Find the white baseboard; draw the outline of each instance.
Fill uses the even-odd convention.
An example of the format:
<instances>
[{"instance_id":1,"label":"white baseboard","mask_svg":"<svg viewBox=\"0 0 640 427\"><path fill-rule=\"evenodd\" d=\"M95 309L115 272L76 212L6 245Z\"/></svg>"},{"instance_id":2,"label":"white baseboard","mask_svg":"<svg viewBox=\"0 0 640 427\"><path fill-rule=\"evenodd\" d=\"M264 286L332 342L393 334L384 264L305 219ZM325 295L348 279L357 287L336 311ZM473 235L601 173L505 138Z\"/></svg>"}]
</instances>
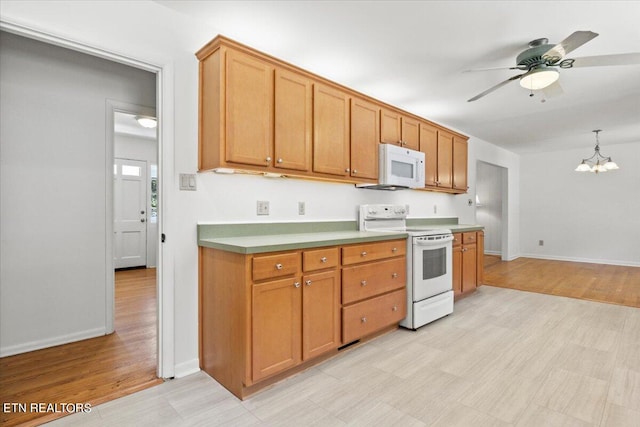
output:
<instances>
[{"instance_id":1,"label":"white baseboard","mask_svg":"<svg viewBox=\"0 0 640 427\"><path fill-rule=\"evenodd\" d=\"M102 328L97 328L60 336L48 338L0 348L0 357L5 357L51 347L96 337L106 335L106 331L104 327Z\"/></svg>"},{"instance_id":2,"label":"white baseboard","mask_svg":"<svg viewBox=\"0 0 640 427\"><path fill-rule=\"evenodd\" d=\"M500 251L495 251L485 250L484 253L486 255L494 255L501 256L502 254L502 252Z\"/></svg>"},{"instance_id":3,"label":"white baseboard","mask_svg":"<svg viewBox=\"0 0 640 427\"><path fill-rule=\"evenodd\" d=\"M199 359L197 358L189 361L178 364L176 364L174 368L174 372L175 378L179 378L187 376L200 371L199 363Z\"/></svg>"},{"instance_id":4,"label":"white baseboard","mask_svg":"<svg viewBox=\"0 0 640 427\"><path fill-rule=\"evenodd\" d=\"M640 267L640 262L613 260L597 259L593 259L574 257L559 256L536 254L520 254L521 257L541 259L586 263L601 264L623 266Z\"/></svg>"}]
</instances>

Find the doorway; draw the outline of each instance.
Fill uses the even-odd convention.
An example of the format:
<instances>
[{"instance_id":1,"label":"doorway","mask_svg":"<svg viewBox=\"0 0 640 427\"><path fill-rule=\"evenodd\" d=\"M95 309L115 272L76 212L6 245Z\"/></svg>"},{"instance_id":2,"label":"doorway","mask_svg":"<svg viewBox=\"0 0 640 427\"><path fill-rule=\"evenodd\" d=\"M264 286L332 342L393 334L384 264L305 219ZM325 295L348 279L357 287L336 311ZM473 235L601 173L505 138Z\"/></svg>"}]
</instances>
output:
<instances>
[{"instance_id":1,"label":"doorway","mask_svg":"<svg viewBox=\"0 0 640 427\"><path fill-rule=\"evenodd\" d=\"M508 170L504 167L499 166L478 160L476 172L476 222L485 226L485 254L490 255L499 256L503 260L507 259L508 226L507 228L507 184Z\"/></svg>"}]
</instances>

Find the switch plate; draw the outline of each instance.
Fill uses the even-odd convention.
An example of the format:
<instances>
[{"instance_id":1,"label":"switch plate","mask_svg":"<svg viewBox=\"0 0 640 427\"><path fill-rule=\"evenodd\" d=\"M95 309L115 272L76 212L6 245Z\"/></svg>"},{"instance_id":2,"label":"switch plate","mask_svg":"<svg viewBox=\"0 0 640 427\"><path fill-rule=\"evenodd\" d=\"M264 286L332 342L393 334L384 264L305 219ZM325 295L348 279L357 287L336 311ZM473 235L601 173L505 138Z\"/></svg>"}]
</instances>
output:
<instances>
[{"instance_id":1,"label":"switch plate","mask_svg":"<svg viewBox=\"0 0 640 427\"><path fill-rule=\"evenodd\" d=\"M196 191L197 187L196 182L196 174L188 174L180 173L179 176L179 186L180 190L187 191Z\"/></svg>"},{"instance_id":2,"label":"switch plate","mask_svg":"<svg viewBox=\"0 0 640 427\"><path fill-rule=\"evenodd\" d=\"M269 201L257 201L257 215L269 215Z\"/></svg>"},{"instance_id":3,"label":"switch plate","mask_svg":"<svg viewBox=\"0 0 640 427\"><path fill-rule=\"evenodd\" d=\"M298 214L301 215L305 215L306 213L306 209L305 202L303 201L299 201L298 204Z\"/></svg>"}]
</instances>

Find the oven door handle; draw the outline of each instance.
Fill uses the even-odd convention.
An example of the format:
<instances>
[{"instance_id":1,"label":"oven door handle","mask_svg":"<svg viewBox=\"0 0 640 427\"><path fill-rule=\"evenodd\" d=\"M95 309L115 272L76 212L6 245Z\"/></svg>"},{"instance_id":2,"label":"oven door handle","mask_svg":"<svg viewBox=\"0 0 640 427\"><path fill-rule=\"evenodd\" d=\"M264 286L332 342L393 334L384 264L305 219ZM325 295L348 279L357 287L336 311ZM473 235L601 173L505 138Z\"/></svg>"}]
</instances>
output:
<instances>
[{"instance_id":1,"label":"oven door handle","mask_svg":"<svg viewBox=\"0 0 640 427\"><path fill-rule=\"evenodd\" d=\"M415 244L419 246L437 246L441 245L445 243L452 242L454 239L453 235L440 239L436 240L415 240L414 243Z\"/></svg>"}]
</instances>

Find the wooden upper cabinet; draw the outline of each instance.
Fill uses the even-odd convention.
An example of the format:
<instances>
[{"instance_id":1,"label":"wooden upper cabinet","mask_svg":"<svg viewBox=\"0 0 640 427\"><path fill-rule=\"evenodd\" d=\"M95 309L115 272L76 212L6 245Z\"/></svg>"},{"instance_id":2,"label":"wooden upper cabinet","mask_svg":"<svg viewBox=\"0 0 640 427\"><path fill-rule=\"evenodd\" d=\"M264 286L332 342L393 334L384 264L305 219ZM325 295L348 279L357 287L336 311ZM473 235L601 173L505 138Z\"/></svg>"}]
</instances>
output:
<instances>
[{"instance_id":1,"label":"wooden upper cabinet","mask_svg":"<svg viewBox=\"0 0 640 427\"><path fill-rule=\"evenodd\" d=\"M453 188L453 135L443 131L438 131L438 156L437 175L438 175L436 183L438 187L449 188Z\"/></svg>"},{"instance_id":2,"label":"wooden upper cabinet","mask_svg":"<svg viewBox=\"0 0 640 427\"><path fill-rule=\"evenodd\" d=\"M349 153L350 149L349 138L349 96L345 93L321 84L314 84L314 109L313 113L314 121L313 166L313 172L347 177L350 173Z\"/></svg>"},{"instance_id":3,"label":"wooden upper cabinet","mask_svg":"<svg viewBox=\"0 0 640 427\"><path fill-rule=\"evenodd\" d=\"M438 166L438 132L436 128L425 123L420 123L419 142L419 150L425 153L425 186L436 186Z\"/></svg>"},{"instance_id":4,"label":"wooden upper cabinet","mask_svg":"<svg viewBox=\"0 0 640 427\"><path fill-rule=\"evenodd\" d=\"M350 143L351 175L353 177L374 181L378 180L378 147L380 138L379 133L379 114L380 108L374 104L370 103L358 98L351 98L351 139Z\"/></svg>"},{"instance_id":5,"label":"wooden upper cabinet","mask_svg":"<svg viewBox=\"0 0 640 427\"><path fill-rule=\"evenodd\" d=\"M467 140L454 135L453 140L453 188L457 190L467 191L467 168L468 146Z\"/></svg>"},{"instance_id":6,"label":"wooden upper cabinet","mask_svg":"<svg viewBox=\"0 0 640 427\"><path fill-rule=\"evenodd\" d=\"M414 150L419 150L419 121L403 116L401 119L401 134L402 146Z\"/></svg>"},{"instance_id":7,"label":"wooden upper cabinet","mask_svg":"<svg viewBox=\"0 0 640 427\"><path fill-rule=\"evenodd\" d=\"M226 54L226 95L225 100L226 122L225 131L226 147L225 158L227 162L263 166L269 166L272 160L273 132L273 81L274 67L253 57L230 49Z\"/></svg>"},{"instance_id":8,"label":"wooden upper cabinet","mask_svg":"<svg viewBox=\"0 0 640 427\"><path fill-rule=\"evenodd\" d=\"M385 109L381 109L380 116L380 142L399 145L401 139L401 118L399 114Z\"/></svg>"},{"instance_id":9,"label":"wooden upper cabinet","mask_svg":"<svg viewBox=\"0 0 640 427\"><path fill-rule=\"evenodd\" d=\"M275 69L275 111L274 154L275 158L274 167L300 171L309 171L311 163L312 133L312 109L313 85L311 80L303 76L280 69Z\"/></svg>"},{"instance_id":10,"label":"wooden upper cabinet","mask_svg":"<svg viewBox=\"0 0 640 427\"><path fill-rule=\"evenodd\" d=\"M419 122L416 120L392 111L381 109L380 118L380 142L393 144L416 150L419 150Z\"/></svg>"}]
</instances>

